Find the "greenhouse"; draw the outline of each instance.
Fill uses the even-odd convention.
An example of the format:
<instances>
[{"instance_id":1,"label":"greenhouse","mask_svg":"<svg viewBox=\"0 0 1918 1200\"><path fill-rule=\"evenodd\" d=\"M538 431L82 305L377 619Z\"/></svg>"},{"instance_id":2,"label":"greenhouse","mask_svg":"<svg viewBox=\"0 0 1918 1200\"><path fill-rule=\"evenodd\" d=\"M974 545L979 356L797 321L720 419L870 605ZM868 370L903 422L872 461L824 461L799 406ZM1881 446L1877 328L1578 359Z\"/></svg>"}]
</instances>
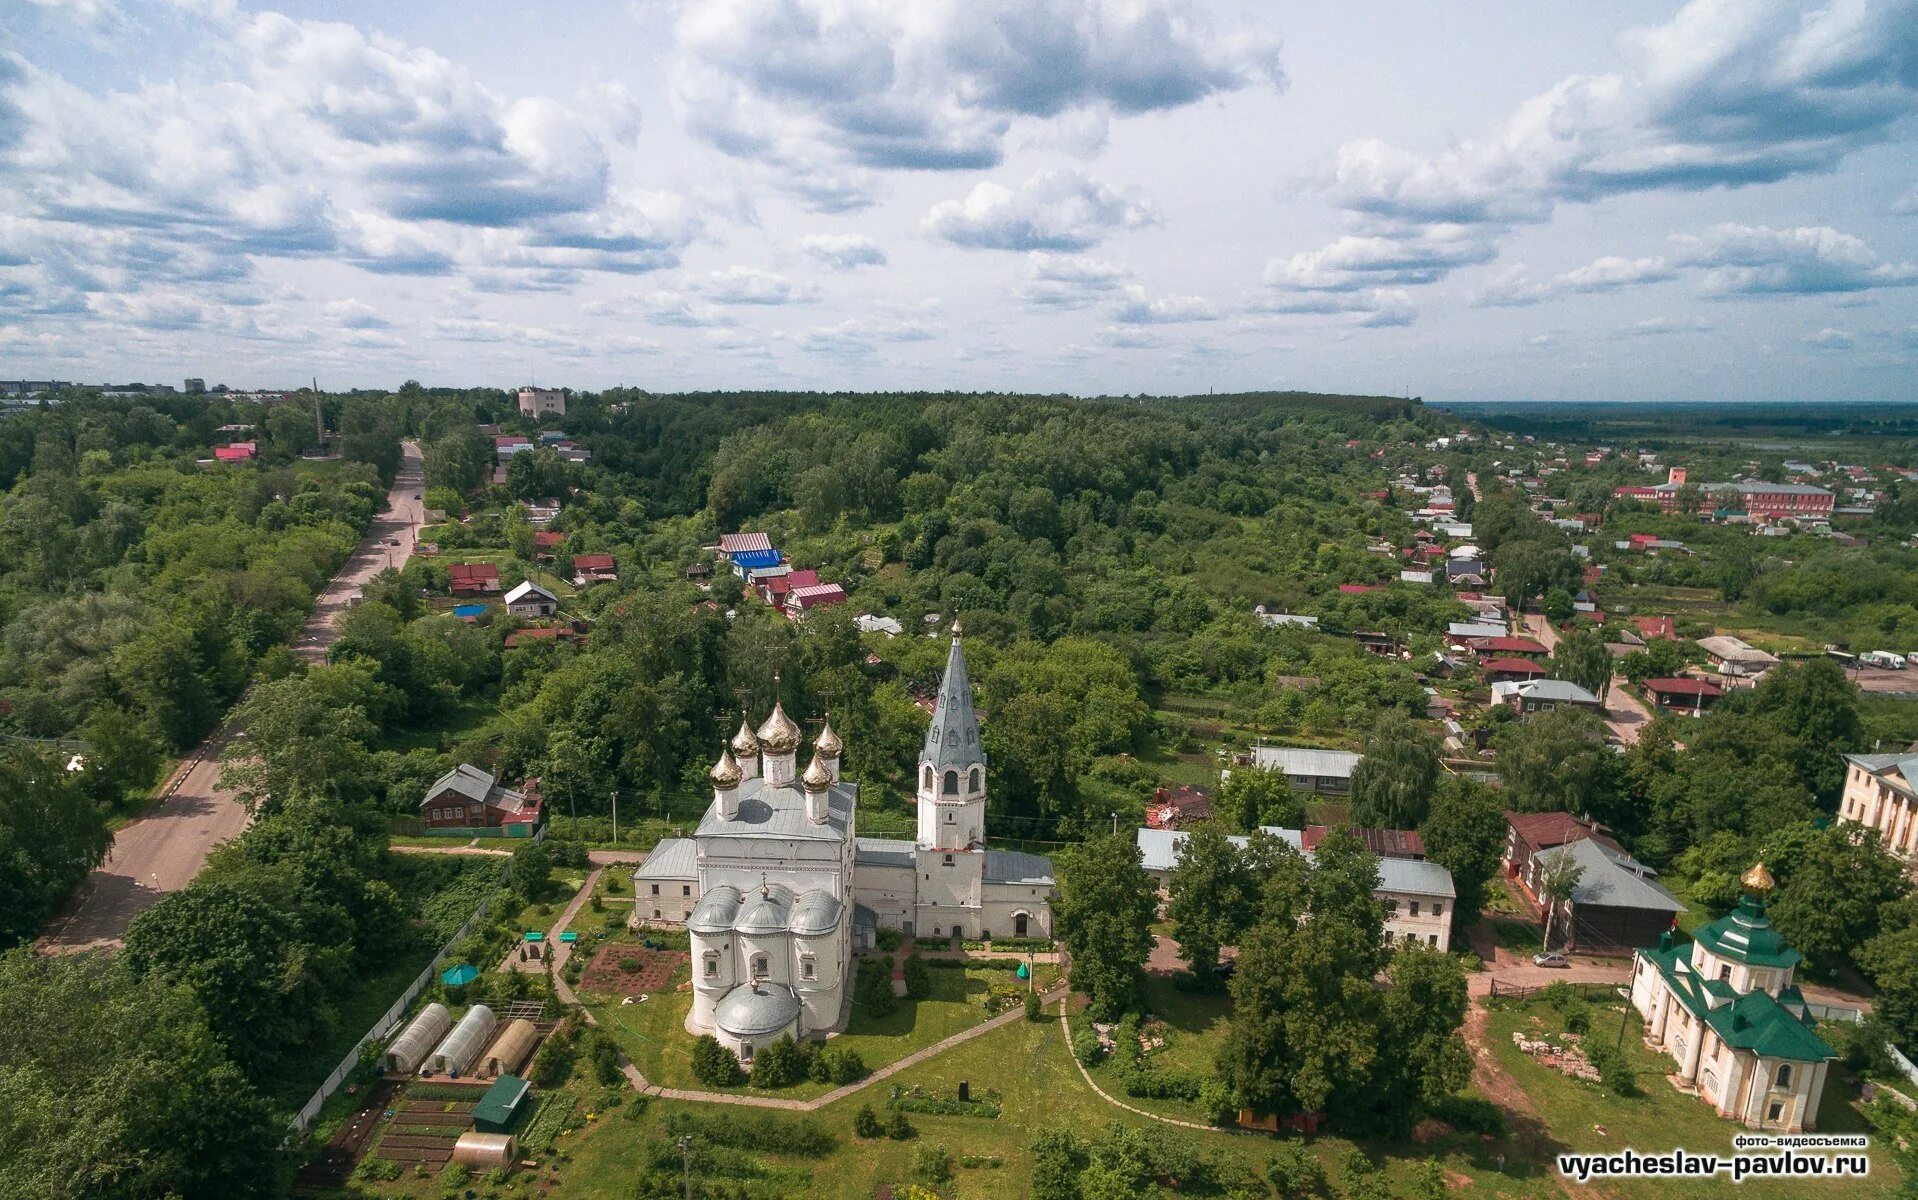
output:
<instances>
[{"instance_id":1,"label":"greenhouse","mask_svg":"<svg viewBox=\"0 0 1918 1200\"><path fill-rule=\"evenodd\" d=\"M477 1074L484 1079L517 1072L531 1056L539 1037L537 1029L529 1020L517 1019L508 1023L486 1052Z\"/></svg>"},{"instance_id":2,"label":"greenhouse","mask_svg":"<svg viewBox=\"0 0 1918 1200\"><path fill-rule=\"evenodd\" d=\"M409 1074L416 1070L425 1059L428 1052L450 1029L452 1022L448 1009L442 1004L435 1002L424 1007L389 1047L384 1059L384 1067L391 1072Z\"/></svg>"},{"instance_id":3,"label":"greenhouse","mask_svg":"<svg viewBox=\"0 0 1918 1200\"><path fill-rule=\"evenodd\" d=\"M473 1064L492 1037L497 1021L493 1010L482 1004L476 1004L468 1010L427 1060L427 1072L454 1075L462 1074Z\"/></svg>"}]
</instances>

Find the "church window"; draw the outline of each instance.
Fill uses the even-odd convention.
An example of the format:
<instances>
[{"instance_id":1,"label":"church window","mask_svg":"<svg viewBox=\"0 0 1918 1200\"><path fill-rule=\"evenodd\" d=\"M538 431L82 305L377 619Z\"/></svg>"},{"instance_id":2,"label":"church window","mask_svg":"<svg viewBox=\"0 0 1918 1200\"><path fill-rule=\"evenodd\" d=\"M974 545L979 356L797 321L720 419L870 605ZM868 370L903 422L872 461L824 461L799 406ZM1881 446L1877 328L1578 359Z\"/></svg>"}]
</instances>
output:
<instances>
[{"instance_id":1,"label":"church window","mask_svg":"<svg viewBox=\"0 0 1918 1200\"><path fill-rule=\"evenodd\" d=\"M769 973L768 957L763 954L755 954L751 960L750 968L752 977L756 980L766 979Z\"/></svg>"},{"instance_id":2,"label":"church window","mask_svg":"<svg viewBox=\"0 0 1918 1200\"><path fill-rule=\"evenodd\" d=\"M753 1044L750 1042L741 1042L739 1057L742 1063L750 1063L753 1059Z\"/></svg>"},{"instance_id":3,"label":"church window","mask_svg":"<svg viewBox=\"0 0 1918 1200\"><path fill-rule=\"evenodd\" d=\"M704 959L704 973L706 978L716 978L718 974L718 960L717 955L708 953Z\"/></svg>"},{"instance_id":4,"label":"church window","mask_svg":"<svg viewBox=\"0 0 1918 1200\"><path fill-rule=\"evenodd\" d=\"M976 793L982 790L982 773L979 767L973 767L969 774L969 780L968 787L970 792Z\"/></svg>"},{"instance_id":5,"label":"church window","mask_svg":"<svg viewBox=\"0 0 1918 1200\"><path fill-rule=\"evenodd\" d=\"M808 980L812 980L816 978L816 973L815 960L810 957L802 958L801 965L801 978Z\"/></svg>"},{"instance_id":6,"label":"church window","mask_svg":"<svg viewBox=\"0 0 1918 1200\"><path fill-rule=\"evenodd\" d=\"M690 897L690 884L682 885L682 897Z\"/></svg>"},{"instance_id":7,"label":"church window","mask_svg":"<svg viewBox=\"0 0 1918 1200\"><path fill-rule=\"evenodd\" d=\"M1792 1077L1792 1069L1790 1064L1781 1064L1777 1070L1775 1087L1779 1089L1787 1089L1791 1087Z\"/></svg>"},{"instance_id":8,"label":"church window","mask_svg":"<svg viewBox=\"0 0 1918 1200\"><path fill-rule=\"evenodd\" d=\"M1718 977L1722 981L1729 981L1732 973L1732 968L1730 964L1721 964Z\"/></svg>"},{"instance_id":9,"label":"church window","mask_svg":"<svg viewBox=\"0 0 1918 1200\"><path fill-rule=\"evenodd\" d=\"M943 856L943 865L949 866L953 865L954 860L952 854L948 853Z\"/></svg>"},{"instance_id":10,"label":"church window","mask_svg":"<svg viewBox=\"0 0 1918 1200\"><path fill-rule=\"evenodd\" d=\"M1768 1112L1768 1120L1774 1122L1781 1121L1783 1117L1784 1105L1779 1102L1774 1102L1769 1105Z\"/></svg>"},{"instance_id":11,"label":"church window","mask_svg":"<svg viewBox=\"0 0 1918 1200\"><path fill-rule=\"evenodd\" d=\"M947 795L957 795L959 790L958 773L953 770L949 770L945 773L942 792Z\"/></svg>"},{"instance_id":12,"label":"church window","mask_svg":"<svg viewBox=\"0 0 1918 1200\"><path fill-rule=\"evenodd\" d=\"M932 767L928 765L922 769L922 787L930 792L934 783L934 772Z\"/></svg>"},{"instance_id":13,"label":"church window","mask_svg":"<svg viewBox=\"0 0 1918 1200\"><path fill-rule=\"evenodd\" d=\"M660 885L654 882L651 886L651 893L654 897L660 895Z\"/></svg>"},{"instance_id":14,"label":"church window","mask_svg":"<svg viewBox=\"0 0 1918 1200\"><path fill-rule=\"evenodd\" d=\"M653 917L658 919L661 915L661 910L655 908L653 911Z\"/></svg>"}]
</instances>

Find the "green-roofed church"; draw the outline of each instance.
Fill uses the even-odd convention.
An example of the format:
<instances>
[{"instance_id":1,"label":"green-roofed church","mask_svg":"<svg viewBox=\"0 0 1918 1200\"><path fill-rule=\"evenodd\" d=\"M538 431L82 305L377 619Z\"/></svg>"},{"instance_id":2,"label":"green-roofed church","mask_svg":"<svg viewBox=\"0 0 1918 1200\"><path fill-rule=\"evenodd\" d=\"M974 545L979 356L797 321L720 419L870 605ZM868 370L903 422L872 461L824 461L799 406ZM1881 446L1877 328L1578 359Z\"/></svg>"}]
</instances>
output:
<instances>
[{"instance_id":1,"label":"green-roofed church","mask_svg":"<svg viewBox=\"0 0 1918 1200\"><path fill-rule=\"evenodd\" d=\"M1766 901L1774 882L1761 862L1741 879L1745 892L1735 912L1697 930L1690 945L1680 943L1669 930L1656 947L1635 951L1631 999L1645 1021L1647 1045L1670 1055L1679 1067L1671 1077L1676 1086L1713 1104L1719 1114L1752 1128L1788 1132L1813 1129L1833 1052L1813 1031L1814 1020L1792 976L1802 956L1788 946L1766 916Z\"/></svg>"}]
</instances>

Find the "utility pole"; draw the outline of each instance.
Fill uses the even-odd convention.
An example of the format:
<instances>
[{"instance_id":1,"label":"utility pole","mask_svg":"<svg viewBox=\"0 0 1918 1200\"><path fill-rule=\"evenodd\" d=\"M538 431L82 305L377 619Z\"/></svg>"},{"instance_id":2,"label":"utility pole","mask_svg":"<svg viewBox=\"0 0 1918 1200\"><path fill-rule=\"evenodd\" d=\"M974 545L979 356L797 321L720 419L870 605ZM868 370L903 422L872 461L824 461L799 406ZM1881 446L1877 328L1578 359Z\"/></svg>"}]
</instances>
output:
<instances>
[{"instance_id":1,"label":"utility pole","mask_svg":"<svg viewBox=\"0 0 1918 1200\"><path fill-rule=\"evenodd\" d=\"M617 790L615 789L611 792L613 840L616 846L619 840L617 818Z\"/></svg>"},{"instance_id":2,"label":"utility pole","mask_svg":"<svg viewBox=\"0 0 1918 1200\"><path fill-rule=\"evenodd\" d=\"M1117 815L1116 811L1110 814L1111 818L1111 830L1113 835L1116 836L1117 830Z\"/></svg>"},{"instance_id":3,"label":"utility pole","mask_svg":"<svg viewBox=\"0 0 1918 1200\"><path fill-rule=\"evenodd\" d=\"M684 1175L684 1200L692 1200L692 1194L690 1178L690 1151L692 1144L692 1135L683 1135L677 1139L677 1145L682 1155L682 1160Z\"/></svg>"}]
</instances>

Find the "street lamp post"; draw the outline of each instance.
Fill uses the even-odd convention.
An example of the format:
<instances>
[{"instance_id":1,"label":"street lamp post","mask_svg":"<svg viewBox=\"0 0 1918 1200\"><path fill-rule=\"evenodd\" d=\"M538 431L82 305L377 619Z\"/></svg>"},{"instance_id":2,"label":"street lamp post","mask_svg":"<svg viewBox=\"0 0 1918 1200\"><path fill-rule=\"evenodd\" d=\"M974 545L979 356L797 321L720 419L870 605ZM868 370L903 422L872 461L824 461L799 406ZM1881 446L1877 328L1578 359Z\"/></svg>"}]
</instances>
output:
<instances>
[{"instance_id":1,"label":"street lamp post","mask_svg":"<svg viewBox=\"0 0 1918 1200\"><path fill-rule=\"evenodd\" d=\"M690 1177L690 1152L692 1144L692 1135L683 1135L677 1139L677 1146L681 1153L684 1177L684 1200L691 1200L692 1196Z\"/></svg>"}]
</instances>

